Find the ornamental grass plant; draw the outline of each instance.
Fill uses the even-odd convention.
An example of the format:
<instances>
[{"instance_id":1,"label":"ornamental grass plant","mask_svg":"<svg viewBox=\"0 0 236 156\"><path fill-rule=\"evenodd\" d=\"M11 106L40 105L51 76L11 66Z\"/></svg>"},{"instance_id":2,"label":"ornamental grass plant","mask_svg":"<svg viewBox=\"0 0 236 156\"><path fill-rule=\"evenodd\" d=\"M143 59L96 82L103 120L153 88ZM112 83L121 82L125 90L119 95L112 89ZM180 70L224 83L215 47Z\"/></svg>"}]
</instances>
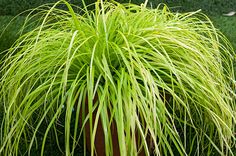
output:
<instances>
[{"instance_id":1,"label":"ornamental grass plant","mask_svg":"<svg viewBox=\"0 0 236 156\"><path fill-rule=\"evenodd\" d=\"M57 144L62 153L68 156L77 154L75 149L80 146L79 140L83 139L84 149L89 148L92 156L97 154L94 142L96 138L97 128L100 122L104 133L105 151L107 156L114 155L114 146L118 147L123 156L137 155L142 149L147 156L152 154L160 156L179 155L233 155L232 149L235 145L235 85L233 67L234 55L232 47L226 38L215 28L207 17L199 12L181 13L173 13L168 10L167 6L161 5L156 8L147 8L147 1L141 5L125 4L99 1L94 4L94 10L73 6L63 0L56 3L50 8L46 5L38 8L36 14L31 13L26 20L26 25L30 25L29 18L38 16L38 27L20 37L9 50L2 61L2 68L0 72L0 102L4 113L1 126L0 143L0 154L7 156L30 155L33 148L39 148L42 156L44 155L49 133L53 133ZM117 128L118 145L113 145L112 132L112 124ZM68 10L57 9L59 5L66 5ZM62 133L64 137L63 144L58 143ZM86 123L90 128L89 134L85 131ZM90 140L86 140L86 135L90 135ZM63 117L64 123L60 122ZM23 143L26 147L22 148ZM40 133L42 138L38 137Z\"/></svg>"}]
</instances>

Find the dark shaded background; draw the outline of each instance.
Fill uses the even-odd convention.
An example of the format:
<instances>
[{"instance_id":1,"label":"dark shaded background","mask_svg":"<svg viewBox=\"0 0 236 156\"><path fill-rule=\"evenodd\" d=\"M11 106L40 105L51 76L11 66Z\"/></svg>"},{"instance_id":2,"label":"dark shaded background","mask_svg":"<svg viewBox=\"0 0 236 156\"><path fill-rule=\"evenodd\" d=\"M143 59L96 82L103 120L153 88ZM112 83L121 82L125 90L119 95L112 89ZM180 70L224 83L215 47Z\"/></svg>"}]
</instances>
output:
<instances>
[{"instance_id":1,"label":"dark shaded background","mask_svg":"<svg viewBox=\"0 0 236 156\"><path fill-rule=\"evenodd\" d=\"M149 4L151 4L154 6L158 5L160 3L164 3L171 7L176 7L177 5L177 10L184 11L191 11L195 10L202 9L202 11L208 14L221 14L235 9L236 7L236 0L149 0ZM50 3L57 2L57 0L0 0L0 15L2 16L9 15L13 16L18 14L28 9L31 9L46 3ZM117 0L119 2L123 2L121 3L132 1L130 2L135 3L139 4L144 2L144 0ZM81 5L81 0L67 0L70 2L76 5ZM85 0L87 4L89 4L94 2L97 0Z\"/></svg>"}]
</instances>

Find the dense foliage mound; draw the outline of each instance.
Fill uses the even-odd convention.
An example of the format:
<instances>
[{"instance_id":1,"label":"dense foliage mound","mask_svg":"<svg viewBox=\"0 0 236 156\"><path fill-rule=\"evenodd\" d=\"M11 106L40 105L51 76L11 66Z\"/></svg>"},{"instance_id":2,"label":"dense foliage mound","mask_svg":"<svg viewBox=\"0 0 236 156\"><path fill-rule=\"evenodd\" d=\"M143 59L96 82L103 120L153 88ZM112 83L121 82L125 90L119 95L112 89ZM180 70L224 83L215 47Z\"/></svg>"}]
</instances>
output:
<instances>
[{"instance_id":1,"label":"dense foliage mound","mask_svg":"<svg viewBox=\"0 0 236 156\"><path fill-rule=\"evenodd\" d=\"M147 140L151 140L155 155L210 155L214 153L225 155L232 154L231 148L235 139L235 117L233 61L233 51L227 40L214 27L209 19L204 15L198 12L182 13L171 13L166 6L150 9L145 4L139 5L101 2L95 3L95 10L89 11L85 7L77 14L67 2L63 2L68 7L69 11L57 9L57 5L62 5L60 1L48 10L43 7L38 8L37 13L30 16L40 16L38 27L22 36L17 41L8 51L3 61L3 67L0 72L0 103L3 104L4 114L0 137L0 154L5 155L18 155L30 152L33 147L40 148L42 156L43 154L49 132L53 131L56 137L63 132L64 136L65 155L73 155L79 139L85 136L84 125L89 122L90 128L91 150L95 151L94 142L99 119L101 120L106 148L106 155L113 155L111 125L117 125L118 145L122 155L136 155L141 148L149 155L150 146ZM59 131L60 118L65 113L64 131ZM38 147L39 138L38 133L44 133L42 143ZM27 149L21 149L22 142L26 145ZM39 128L45 123L47 124L46 129ZM88 108L88 115L84 108ZM74 110L76 115L72 116Z\"/></svg>"}]
</instances>

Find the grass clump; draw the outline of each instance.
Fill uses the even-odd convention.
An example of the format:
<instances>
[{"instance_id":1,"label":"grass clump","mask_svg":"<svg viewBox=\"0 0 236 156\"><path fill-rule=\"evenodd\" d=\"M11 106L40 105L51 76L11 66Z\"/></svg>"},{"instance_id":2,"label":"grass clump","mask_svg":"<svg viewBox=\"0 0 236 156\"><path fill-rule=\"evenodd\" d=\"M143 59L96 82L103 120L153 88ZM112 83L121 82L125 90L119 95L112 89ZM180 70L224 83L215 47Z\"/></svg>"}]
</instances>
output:
<instances>
[{"instance_id":1,"label":"grass clump","mask_svg":"<svg viewBox=\"0 0 236 156\"><path fill-rule=\"evenodd\" d=\"M39 9L37 13L41 18L41 24L35 29L21 36L17 41L8 51L4 58L0 84L0 101L3 105L4 113L3 121L1 126L0 151L3 155L22 155L26 153L30 155L32 148L39 148L43 156L49 133L53 132L59 149L66 155L76 155L75 150L80 139L85 137L84 125L88 122L90 126L91 156L96 152L94 144L98 123L101 119L106 149L106 155L113 155L113 150L111 125L117 125L118 145L123 155L137 155L141 148L145 151L146 155L150 155L150 147L156 155L209 155L213 154L228 155L233 155L232 148L235 138L235 114L233 62L233 50L225 37L215 29L210 20L204 15L198 12L182 13L171 13L166 6L150 9L146 7L146 3L141 5L100 2L95 3L95 10L80 9L80 13L75 13L70 5L64 1L59 1L49 10ZM62 116L65 120L62 130L57 129ZM62 10L55 8L64 3L70 11ZM64 134L64 145L58 144L59 136ZM21 149L22 142L26 145L26 149ZM150 146L147 140L151 140L154 145ZM41 129L42 124L46 124L46 129ZM39 138L37 134L43 134L43 138ZM88 113L84 110L88 107Z\"/></svg>"}]
</instances>

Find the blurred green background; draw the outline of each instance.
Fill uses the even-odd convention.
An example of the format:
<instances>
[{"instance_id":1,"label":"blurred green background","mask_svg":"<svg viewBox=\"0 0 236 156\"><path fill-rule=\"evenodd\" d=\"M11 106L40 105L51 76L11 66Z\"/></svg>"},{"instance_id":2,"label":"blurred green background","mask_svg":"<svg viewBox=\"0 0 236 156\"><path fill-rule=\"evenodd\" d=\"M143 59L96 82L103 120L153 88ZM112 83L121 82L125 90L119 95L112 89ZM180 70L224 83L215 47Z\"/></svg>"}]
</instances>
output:
<instances>
[{"instance_id":1,"label":"blurred green background","mask_svg":"<svg viewBox=\"0 0 236 156\"><path fill-rule=\"evenodd\" d=\"M227 16L222 15L231 11L236 11L236 0L149 0L149 6L155 7L160 3L164 3L168 5L172 11L178 12L182 12L193 11L201 9L203 13L207 14L213 22L216 27L222 31L231 42L236 50L236 16L227 17ZM25 18L24 14L16 18L8 28L2 33L7 24L10 22L13 17L26 10L31 9L46 3L50 3L57 2L57 0L0 0L0 34L2 34L0 37L0 52L10 47L17 38L18 38L20 29L23 24ZM122 2L131 2L139 4L144 2L144 0L116 0ZM70 2L76 5L82 5L80 0L70 0ZM95 2L97 0L85 0L87 4Z\"/></svg>"}]
</instances>

